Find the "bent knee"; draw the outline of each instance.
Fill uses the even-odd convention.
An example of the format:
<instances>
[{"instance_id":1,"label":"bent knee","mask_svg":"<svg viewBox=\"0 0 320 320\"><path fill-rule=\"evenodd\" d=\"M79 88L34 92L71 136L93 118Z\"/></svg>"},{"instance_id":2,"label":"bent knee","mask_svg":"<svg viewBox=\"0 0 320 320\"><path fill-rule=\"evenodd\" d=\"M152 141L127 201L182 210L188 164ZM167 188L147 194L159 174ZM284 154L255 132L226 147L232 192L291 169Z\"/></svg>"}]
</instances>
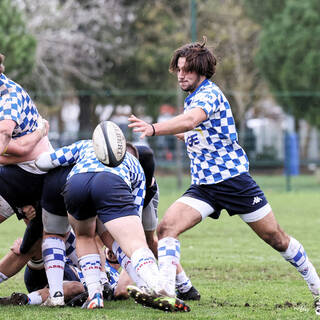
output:
<instances>
[{"instance_id":1,"label":"bent knee","mask_svg":"<svg viewBox=\"0 0 320 320\"><path fill-rule=\"evenodd\" d=\"M159 239L161 239L165 237L174 237L174 238L178 237L179 233L178 230L175 229L173 224L170 224L165 221L163 221L158 225L157 230L157 235Z\"/></svg>"},{"instance_id":2,"label":"bent knee","mask_svg":"<svg viewBox=\"0 0 320 320\"><path fill-rule=\"evenodd\" d=\"M275 230L277 231L267 232L262 235L262 239L277 251L281 252L285 251L288 247L289 243L290 240L288 235L286 235L283 231L279 230Z\"/></svg>"}]
</instances>

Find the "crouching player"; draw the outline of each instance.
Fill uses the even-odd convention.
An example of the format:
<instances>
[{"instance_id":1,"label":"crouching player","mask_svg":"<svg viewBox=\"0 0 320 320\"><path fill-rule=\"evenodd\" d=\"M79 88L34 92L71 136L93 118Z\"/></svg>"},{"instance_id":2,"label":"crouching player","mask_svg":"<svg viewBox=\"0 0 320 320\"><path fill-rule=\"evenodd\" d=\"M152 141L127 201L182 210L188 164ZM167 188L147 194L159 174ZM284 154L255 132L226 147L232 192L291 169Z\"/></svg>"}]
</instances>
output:
<instances>
[{"instance_id":1,"label":"crouching player","mask_svg":"<svg viewBox=\"0 0 320 320\"><path fill-rule=\"evenodd\" d=\"M182 300L177 301L175 296L168 296L166 290L163 286L156 261L154 255L148 247L139 215L142 210L145 191L145 177L141 166L136 158L127 152L123 161L119 166L112 168L103 165L96 157L91 140L83 140L66 147L61 148L52 153L42 155L37 162L39 168L48 169L63 165L75 164L67 178L67 182L64 191L64 198L69 217L69 221L76 233L77 243L76 247L80 265L88 288L89 297L84 307L90 309L103 308L102 290L100 280L100 274L101 264L97 246L94 240L96 229L96 216L102 221L117 244L131 260L136 272L147 285L146 289L152 297L152 307L167 311L182 311L189 310Z\"/></svg>"}]
</instances>

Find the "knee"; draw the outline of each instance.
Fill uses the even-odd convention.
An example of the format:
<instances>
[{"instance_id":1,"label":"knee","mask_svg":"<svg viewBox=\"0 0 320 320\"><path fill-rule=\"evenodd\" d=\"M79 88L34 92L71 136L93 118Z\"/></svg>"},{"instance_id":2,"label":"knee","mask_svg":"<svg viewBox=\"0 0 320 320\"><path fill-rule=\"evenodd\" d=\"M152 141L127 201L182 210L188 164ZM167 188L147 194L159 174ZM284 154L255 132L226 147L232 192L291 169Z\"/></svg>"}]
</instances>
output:
<instances>
[{"instance_id":1,"label":"knee","mask_svg":"<svg viewBox=\"0 0 320 320\"><path fill-rule=\"evenodd\" d=\"M271 231L266 232L262 235L262 239L272 247L276 250L280 252L286 251L287 248L289 244L290 239L289 238L282 230L273 230Z\"/></svg>"},{"instance_id":2,"label":"knee","mask_svg":"<svg viewBox=\"0 0 320 320\"><path fill-rule=\"evenodd\" d=\"M85 291L85 290L81 282L72 281L67 287L65 285L64 288L64 292L66 297L70 298L75 296Z\"/></svg>"},{"instance_id":3,"label":"knee","mask_svg":"<svg viewBox=\"0 0 320 320\"><path fill-rule=\"evenodd\" d=\"M168 224L164 219L163 221L161 221L157 228L157 235L159 239L170 236L171 237L177 237L176 233L172 225Z\"/></svg>"}]
</instances>

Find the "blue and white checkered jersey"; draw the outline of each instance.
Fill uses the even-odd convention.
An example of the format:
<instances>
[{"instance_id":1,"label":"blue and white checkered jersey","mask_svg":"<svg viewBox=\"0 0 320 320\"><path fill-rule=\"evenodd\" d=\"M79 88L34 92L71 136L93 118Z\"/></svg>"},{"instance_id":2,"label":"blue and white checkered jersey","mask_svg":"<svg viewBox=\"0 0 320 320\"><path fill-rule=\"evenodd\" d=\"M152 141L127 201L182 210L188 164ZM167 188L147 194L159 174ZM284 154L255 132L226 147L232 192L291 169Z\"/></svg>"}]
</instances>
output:
<instances>
[{"instance_id":1,"label":"blue and white checkered jersey","mask_svg":"<svg viewBox=\"0 0 320 320\"><path fill-rule=\"evenodd\" d=\"M139 215L141 216L143 208L144 199L145 195L146 183L144 171L137 158L127 152L123 161L118 167L107 167L98 160L94 152L92 140L80 140L68 146L63 147L56 150L50 154L51 161L56 166L64 166L72 164L75 164L68 176L67 179L76 174L90 172L110 172L121 177L130 188L134 197L134 202L138 209Z\"/></svg>"},{"instance_id":2,"label":"blue and white checkered jersey","mask_svg":"<svg viewBox=\"0 0 320 320\"><path fill-rule=\"evenodd\" d=\"M191 176L192 184L215 184L233 177L245 172L249 171L249 162L245 152L239 144L234 120L229 103L219 87L206 78L196 90L185 99L184 106L184 112L199 107L203 109L207 115L207 119L201 123L194 129L184 134L185 142L190 160Z\"/></svg>"},{"instance_id":3,"label":"blue and white checkered jersey","mask_svg":"<svg viewBox=\"0 0 320 320\"><path fill-rule=\"evenodd\" d=\"M19 85L13 81L9 79L3 74L0 75L0 120L12 120L16 122L16 126L11 137L15 138L31 132L37 129L38 125L37 120L39 116L38 110L30 97L26 91Z\"/></svg>"}]
</instances>

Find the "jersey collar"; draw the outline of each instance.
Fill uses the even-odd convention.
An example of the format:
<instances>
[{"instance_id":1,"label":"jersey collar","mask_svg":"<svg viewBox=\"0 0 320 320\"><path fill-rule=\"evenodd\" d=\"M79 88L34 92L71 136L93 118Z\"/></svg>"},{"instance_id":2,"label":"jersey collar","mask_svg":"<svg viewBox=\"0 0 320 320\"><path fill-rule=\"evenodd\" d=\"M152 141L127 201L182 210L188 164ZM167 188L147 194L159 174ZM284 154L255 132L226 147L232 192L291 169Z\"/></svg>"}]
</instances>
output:
<instances>
[{"instance_id":1,"label":"jersey collar","mask_svg":"<svg viewBox=\"0 0 320 320\"><path fill-rule=\"evenodd\" d=\"M185 103L189 104L193 96L199 92L201 88L209 83L209 79L205 79L195 90L195 91L191 93L191 94L186 97L185 102Z\"/></svg>"}]
</instances>

